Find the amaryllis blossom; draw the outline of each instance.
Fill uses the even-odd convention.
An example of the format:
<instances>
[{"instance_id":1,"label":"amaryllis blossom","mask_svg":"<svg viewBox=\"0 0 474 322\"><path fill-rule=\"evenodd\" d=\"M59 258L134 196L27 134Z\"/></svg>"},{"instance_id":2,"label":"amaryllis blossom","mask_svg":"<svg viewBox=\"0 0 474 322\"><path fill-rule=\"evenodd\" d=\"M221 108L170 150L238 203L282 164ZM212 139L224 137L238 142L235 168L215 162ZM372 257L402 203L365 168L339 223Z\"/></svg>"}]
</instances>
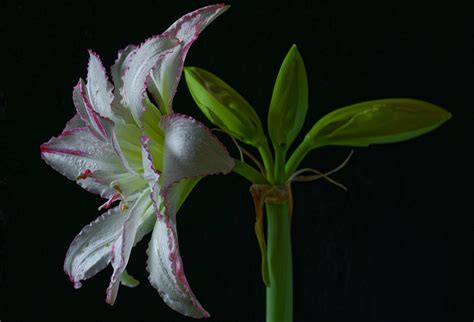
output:
<instances>
[{"instance_id":1,"label":"amaryllis blossom","mask_svg":"<svg viewBox=\"0 0 474 322\"><path fill-rule=\"evenodd\" d=\"M147 234L152 232L148 250L147 268L150 282L158 291L166 304L182 314L197 318L209 316L195 297L186 279L179 251L176 224L176 213L187 196L199 180L206 175L230 172L235 163L223 146L206 127L191 117L173 112L172 101L181 76L185 57L191 45L203 29L228 7L221 5L212 5L195 11L182 17L162 34L148 39L139 46L129 46L122 50L111 70L112 86L97 54L91 51L86 82L80 79L73 91L73 100L77 113L67 124L62 133L41 146L41 156L53 168L89 191L108 199L99 209L109 209L94 221L82 229L70 246L65 259L64 268L76 288L81 287L81 281L91 277L111 263L113 272L107 292L106 303L114 304L120 284L132 286L137 283L125 270L133 246Z\"/></svg>"}]
</instances>

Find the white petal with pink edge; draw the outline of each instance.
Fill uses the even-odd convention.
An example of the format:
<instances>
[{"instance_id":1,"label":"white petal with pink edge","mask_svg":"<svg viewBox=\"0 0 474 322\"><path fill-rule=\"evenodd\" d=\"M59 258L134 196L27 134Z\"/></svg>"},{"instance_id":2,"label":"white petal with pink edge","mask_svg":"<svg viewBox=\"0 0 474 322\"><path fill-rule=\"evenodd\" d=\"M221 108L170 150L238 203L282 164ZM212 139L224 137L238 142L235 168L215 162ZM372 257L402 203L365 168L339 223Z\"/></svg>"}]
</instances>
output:
<instances>
[{"instance_id":1,"label":"white petal with pink edge","mask_svg":"<svg viewBox=\"0 0 474 322\"><path fill-rule=\"evenodd\" d=\"M157 62L156 66L152 70L148 79L148 89L158 104L158 106L163 114L172 113L172 103L179 81L182 71L185 57L184 56L183 46L180 44L173 48Z\"/></svg>"},{"instance_id":2,"label":"white petal with pink edge","mask_svg":"<svg viewBox=\"0 0 474 322\"><path fill-rule=\"evenodd\" d=\"M190 47L204 29L208 25L229 7L219 4L205 7L185 15L178 20L163 33L163 36L175 38L179 39L180 45L172 49L173 50L163 57L152 70L148 82L148 89L158 103L159 107L164 114L173 112L172 103L178 85L182 74L185 58Z\"/></svg>"},{"instance_id":3,"label":"white petal with pink edge","mask_svg":"<svg viewBox=\"0 0 474 322\"><path fill-rule=\"evenodd\" d=\"M160 211L164 209L164 215L157 219L147 253L148 257L147 268L150 274L149 279L151 284L156 288L166 304L179 313L196 318L206 318L211 315L203 308L193 293L187 281L184 271L183 263L180 255L176 224L176 213L184 200L201 177L212 174L231 172L234 162L227 151L212 133L203 125L190 117L174 113L161 117L160 125L165 134L163 160L162 185L158 201Z\"/></svg>"},{"instance_id":4,"label":"white petal with pink edge","mask_svg":"<svg viewBox=\"0 0 474 322\"><path fill-rule=\"evenodd\" d=\"M118 237L121 231L121 228L126 218L117 207L111 209L83 228L79 234L75 238L72 242L67 252L64 264L64 270L76 288L82 287L80 281L90 278L107 266L110 260L112 245Z\"/></svg>"},{"instance_id":5,"label":"white petal with pink edge","mask_svg":"<svg viewBox=\"0 0 474 322\"><path fill-rule=\"evenodd\" d=\"M98 55L91 50L89 50L90 57L89 59L87 79L87 91L91 106L100 116L113 120L115 118L111 108L111 104L113 99L113 86L108 80L105 69Z\"/></svg>"},{"instance_id":6,"label":"white petal with pink edge","mask_svg":"<svg viewBox=\"0 0 474 322\"><path fill-rule=\"evenodd\" d=\"M100 140L92 134L89 128L84 127L80 128L72 127L68 127L57 138L53 137L47 142L41 145L40 149L43 160L54 169L71 180L76 180L82 176L82 180L77 181L80 186L89 191L100 195L106 198L110 198L115 192L107 182L102 183L86 176L96 170L111 171L122 168L113 150L104 142ZM71 125L74 122L79 124L76 116L67 124Z\"/></svg>"},{"instance_id":7,"label":"white petal with pink edge","mask_svg":"<svg viewBox=\"0 0 474 322\"><path fill-rule=\"evenodd\" d=\"M170 26L163 34L164 36L177 38L185 46L189 46L207 26L215 19L229 8L229 5L219 4L208 6L198 9L183 16Z\"/></svg>"},{"instance_id":8,"label":"white petal with pink edge","mask_svg":"<svg viewBox=\"0 0 474 322\"><path fill-rule=\"evenodd\" d=\"M162 185L165 190L172 184L184 178L204 176L218 173L227 174L234 168L234 161L230 156L227 150L217 138L212 134L210 130L201 123L188 116L176 113L166 115L161 118L160 125L165 134L163 161Z\"/></svg>"},{"instance_id":9,"label":"white petal with pink edge","mask_svg":"<svg viewBox=\"0 0 474 322\"><path fill-rule=\"evenodd\" d=\"M104 118L99 115L94 109L91 104L90 99L88 95L86 85L82 79L80 79L77 84L74 88L73 93L73 102L76 108L78 114L88 127L89 127L96 137L104 141L108 141L109 140L107 128L110 128L112 125L112 121Z\"/></svg>"},{"instance_id":10,"label":"white petal with pink edge","mask_svg":"<svg viewBox=\"0 0 474 322\"><path fill-rule=\"evenodd\" d=\"M130 53L125 62L127 66L123 76L123 85L120 89L120 94L122 98L121 104L129 109L137 125L142 126L141 115L144 109L143 100L146 93L146 80L151 70L157 63L169 50L178 45L178 40L174 38L165 37L158 35L147 40L137 49L132 53Z\"/></svg>"},{"instance_id":11,"label":"white petal with pink edge","mask_svg":"<svg viewBox=\"0 0 474 322\"><path fill-rule=\"evenodd\" d=\"M148 256L147 269L149 272L149 282L156 288L166 304L179 313L196 318L206 318L210 316L208 312L202 307L193 293L185 277L183 265L179 251L176 227L175 217L167 217L156 220L151 239L147 252Z\"/></svg>"},{"instance_id":12,"label":"white petal with pink edge","mask_svg":"<svg viewBox=\"0 0 474 322\"><path fill-rule=\"evenodd\" d=\"M128 262L132 248L136 243L137 236L140 226L145 223L149 224L150 218L154 219L154 211L151 200L149 197L149 189L145 189L126 213L126 219L120 229L118 237L112 246L111 253L111 263L114 271L111 277L110 283L106 293L106 302L111 305L114 305L120 284L121 274L124 272Z\"/></svg>"}]
</instances>

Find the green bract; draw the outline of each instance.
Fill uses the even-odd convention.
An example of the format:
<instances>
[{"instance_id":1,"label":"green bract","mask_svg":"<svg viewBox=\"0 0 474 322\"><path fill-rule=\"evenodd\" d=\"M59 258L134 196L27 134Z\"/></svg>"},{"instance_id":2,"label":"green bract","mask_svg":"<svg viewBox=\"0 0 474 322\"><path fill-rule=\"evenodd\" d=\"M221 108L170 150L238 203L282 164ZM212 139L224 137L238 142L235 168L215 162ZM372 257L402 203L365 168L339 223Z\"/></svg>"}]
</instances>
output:
<instances>
[{"instance_id":1,"label":"green bract","mask_svg":"<svg viewBox=\"0 0 474 322\"><path fill-rule=\"evenodd\" d=\"M318 121L308 133L305 138L312 148L327 145L366 146L371 144L390 143L411 139L435 129L450 118L451 114L442 108L428 102L412 99L384 99L364 102L341 108L326 115Z\"/></svg>"},{"instance_id":2,"label":"green bract","mask_svg":"<svg viewBox=\"0 0 474 322\"><path fill-rule=\"evenodd\" d=\"M188 87L197 105L210 121L229 134L245 143L258 147L262 145L266 140L260 120L258 116L250 104L238 93L230 86L222 80L213 74L200 68L194 67L185 67L185 76Z\"/></svg>"},{"instance_id":3,"label":"green bract","mask_svg":"<svg viewBox=\"0 0 474 322\"><path fill-rule=\"evenodd\" d=\"M293 45L284 60L280 68L275 84L270 105L268 117L268 125L269 133L275 149L287 150L302 128L305 118L308 105L308 89L306 72L303 60L298 51L296 45Z\"/></svg>"}]
</instances>

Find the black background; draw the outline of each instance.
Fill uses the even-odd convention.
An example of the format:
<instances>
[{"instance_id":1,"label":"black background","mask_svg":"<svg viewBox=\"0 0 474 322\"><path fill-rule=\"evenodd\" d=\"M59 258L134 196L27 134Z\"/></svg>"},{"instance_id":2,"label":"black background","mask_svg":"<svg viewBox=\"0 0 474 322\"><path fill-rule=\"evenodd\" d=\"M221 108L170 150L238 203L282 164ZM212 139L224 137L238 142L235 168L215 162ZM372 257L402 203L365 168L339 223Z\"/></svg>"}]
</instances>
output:
<instances>
[{"instance_id":1,"label":"black background","mask_svg":"<svg viewBox=\"0 0 474 322\"><path fill-rule=\"evenodd\" d=\"M219 75L247 98L264 120L274 80L281 62L293 42L297 44L307 67L310 92L310 107L303 133L320 117L335 108L365 100L390 97L411 97L429 101L449 109L454 117L437 131L409 142L354 150L352 161L333 177L348 186L348 193L324 181L294 185L295 211L292 225L294 257L295 321L469 321L472 317L473 175L472 143L474 40L474 9L472 1L427 2L415 1L405 4L398 1L360 2L314 1L272 2L230 1L232 8L207 28L189 52L186 64L203 67ZM86 192L51 169L39 158L39 145L60 132L74 111L70 92L80 76L85 78L89 47L100 54L106 67L112 64L119 49L165 30L178 16L212 2L193 0L171 1L131 1L127 4L79 1L43 2L1 1L0 166L1 207L0 321L190 321L169 309L145 279L146 241L134 248L128 270L143 282L137 289L121 288L115 307L105 305L105 291L111 271L110 267L75 291L61 267L69 243L84 225L95 218L101 199ZM207 178L193 192L178 215L181 251L191 286L214 321L264 321L265 292L260 277L260 256L253 231L254 217L247 181L235 175ZM346 158L349 148L324 148L311 154L302 166L328 171ZM183 81L174 102L175 110L206 121L192 101ZM221 137L235 157L237 152L225 137Z\"/></svg>"}]
</instances>

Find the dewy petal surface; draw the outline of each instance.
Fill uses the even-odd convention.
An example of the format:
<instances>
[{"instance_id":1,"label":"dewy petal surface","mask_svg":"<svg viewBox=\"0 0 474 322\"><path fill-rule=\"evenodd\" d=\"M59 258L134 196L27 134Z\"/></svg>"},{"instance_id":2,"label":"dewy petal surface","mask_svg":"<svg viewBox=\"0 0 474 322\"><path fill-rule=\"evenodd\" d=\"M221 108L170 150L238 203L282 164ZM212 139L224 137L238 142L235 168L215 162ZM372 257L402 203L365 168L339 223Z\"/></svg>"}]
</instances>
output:
<instances>
[{"instance_id":1,"label":"dewy petal surface","mask_svg":"<svg viewBox=\"0 0 474 322\"><path fill-rule=\"evenodd\" d=\"M124 272L129 259L132 248L135 244L136 239L139 228L144 222L148 222L150 218L153 218L154 211L151 205L151 201L149 197L149 191L147 188L134 203L131 208L126 214L126 219L120 229L118 237L112 246L111 255L111 261L114 272L113 272L107 292L106 302L112 306L115 302L120 284L121 274Z\"/></svg>"},{"instance_id":2,"label":"dewy petal surface","mask_svg":"<svg viewBox=\"0 0 474 322\"><path fill-rule=\"evenodd\" d=\"M207 26L215 19L230 7L223 4L217 4L208 6L198 9L183 16L170 26L163 34L164 36L177 38L185 46L189 46Z\"/></svg>"},{"instance_id":3,"label":"dewy petal surface","mask_svg":"<svg viewBox=\"0 0 474 322\"><path fill-rule=\"evenodd\" d=\"M108 80L105 69L98 55L89 49L90 58L89 59L87 79L87 91L91 106L100 116L113 120L115 118L111 108L111 104L113 99L113 86Z\"/></svg>"},{"instance_id":4,"label":"dewy petal surface","mask_svg":"<svg viewBox=\"0 0 474 322\"><path fill-rule=\"evenodd\" d=\"M159 35L147 40L137 49L127 57L125 63L127 66L123 76L123 87L121 88L122 104L129 109L137 125L142 126L141 118L144 108L143 102L146 89L146 80L151 70L157 63L169 50L178 45L178 40L174 38L166 37Z\"/></svg>"},{"instance_id":5,"label":"dewy petal surface","mask_svg":"<svg viewBox=\"0 0 474 322\"><path fill-rule=\"evenodd\" d=\"M92 106L87 92L87 87L81 78L73 90L73 102L76 108L77 112L81 118L91 130L96 137L104 141L108 141L108 133L106 129L110 126L111 121L103 118L98 115Z\"/></svg>"},{"instance_id":6,"label":"dewy petal surface","mask_svg":"<svg viewBox=\"0 0 474 322\"><path fill-rule=\"evenodd\" d=\"M172 102L182 74L185 58L190 47L200 34L211 22L228 9L228 5L218 4L205 7L194 11L183 16L165 31L162 35L166 37L177 38L180 45L174 48L152 69L148 83L148 88L158 104L163 113L172 113Z\"/></svg>"},{"instance_id":7,"label":"dewy petal surface","mask_svg":"<svg viewBox=\"0 0 474 322\"><path fill-rule=\"evenodd\" d=\"M168 113L172 112L172 103L180 78L183 69L184 59L185 59L183 46L180 44L170 50L157 64L151 71L148 81L148 89L158 103L160 110L164 113Z\"/></svg>"},{"instance_id":8,"label":"dewy petal surface","mask_svg":"<svg viewBox=\"0 0 474 322\"><path fill-rule=\"evenodd\" d=\"M206 318L211 315L203 308L193 293L187 281L184 271L183 263L180 254L176 223L176 214L180 206L192 189L203 176L219 173L228 173L233 167L234 163L227 151L205 126L189 117L175 113L161 117L160 125L165 134L163 160L163 179L159 197L151 195L159 209L160 213L154 227L148 250L148 269L150 283L156 288L166 304L180 313L196 318ZM150 182L156 181L157 177L150 174Z\"/></svg>"},{"instance_id":9,"label":"dewy petal surface","mask_svg":"<svg viewBox=\"0 0 474 322\"><path fill-rule=\"evenodd\" d=\"M75 238L71 244L67 252L64 264L64 269L70 279L74 284L75 288L79 288L81 285L80 281L87 279L93 276L104 268L109 264L110 260L112 245L118 237L121 231L121 227L125 221L126 217L120 211L117 207L108 211L86 226L82 230Z\"/></svg>"},{"instance_id":10,"label":"dewy petal surface","mask_svg":"<svg viewBox=\"0 0 474 322\"><path fill-rule=\"evenodd\" d=\"M217 173L227 174L234 168L234 162L223 145L203 124L188 116L176 113L173 113L162 117L160 123L161 128L165 131L165 137L163 159L163 177L162 181L163 189L167 189L172 184L185 178L204 176Z\"/></svg>"},{"instance_id":11,"label":"dewy petal surface","mask_svg":"<svg viewBox=\"0 0 474 322\"><path fill-rule=\"evenodd\" d=\"M175 216L156 220L148 250L148 263L147 268L149 272L149 282L156 288L166 304L179 313L196 318L206 318L210 316L208 312L202 307L191 290L185 276L182 261L180 256L177 236Z\"/></svg>"},{"instance_id":12,"label":"dewy petal surface","mask_svg":"<svg viewBox=\"0 0 474 322\"><path fill-rule=\"evenodd\" d=\"M117 59L115 61L114 65L111 66L111 71L112 79L116 89L114 92L115 99L119 102L121 101L120 90L117 90L123 87L123 76L127 68L127 63L130 59L131 55L135 52L137 46L133 45L129 45L123 49L119 51Z\"/></svg>"},{"instance_id":13,"label":"dewy petal surface","mask_svg":"<svg viewBox=\"0 0 474 322\"><path fill-rule=\"evenodd\" d=\"M67 125L65 130L56 138L54 137L40 147L42 157L48 165L71 180L75 180L82 174L86 172L93 172L99 170L109 171L114 170L120 166L113 150L105 143L93 135L89 128L85 127L74 127L83 125L82 121L79 121L76 115ZM107 198L111 197L116 192L106 183L101 183L89 178L85 178L82 180L78 180L78 184L87 190Z\"/></svg>"}]
</instances>

